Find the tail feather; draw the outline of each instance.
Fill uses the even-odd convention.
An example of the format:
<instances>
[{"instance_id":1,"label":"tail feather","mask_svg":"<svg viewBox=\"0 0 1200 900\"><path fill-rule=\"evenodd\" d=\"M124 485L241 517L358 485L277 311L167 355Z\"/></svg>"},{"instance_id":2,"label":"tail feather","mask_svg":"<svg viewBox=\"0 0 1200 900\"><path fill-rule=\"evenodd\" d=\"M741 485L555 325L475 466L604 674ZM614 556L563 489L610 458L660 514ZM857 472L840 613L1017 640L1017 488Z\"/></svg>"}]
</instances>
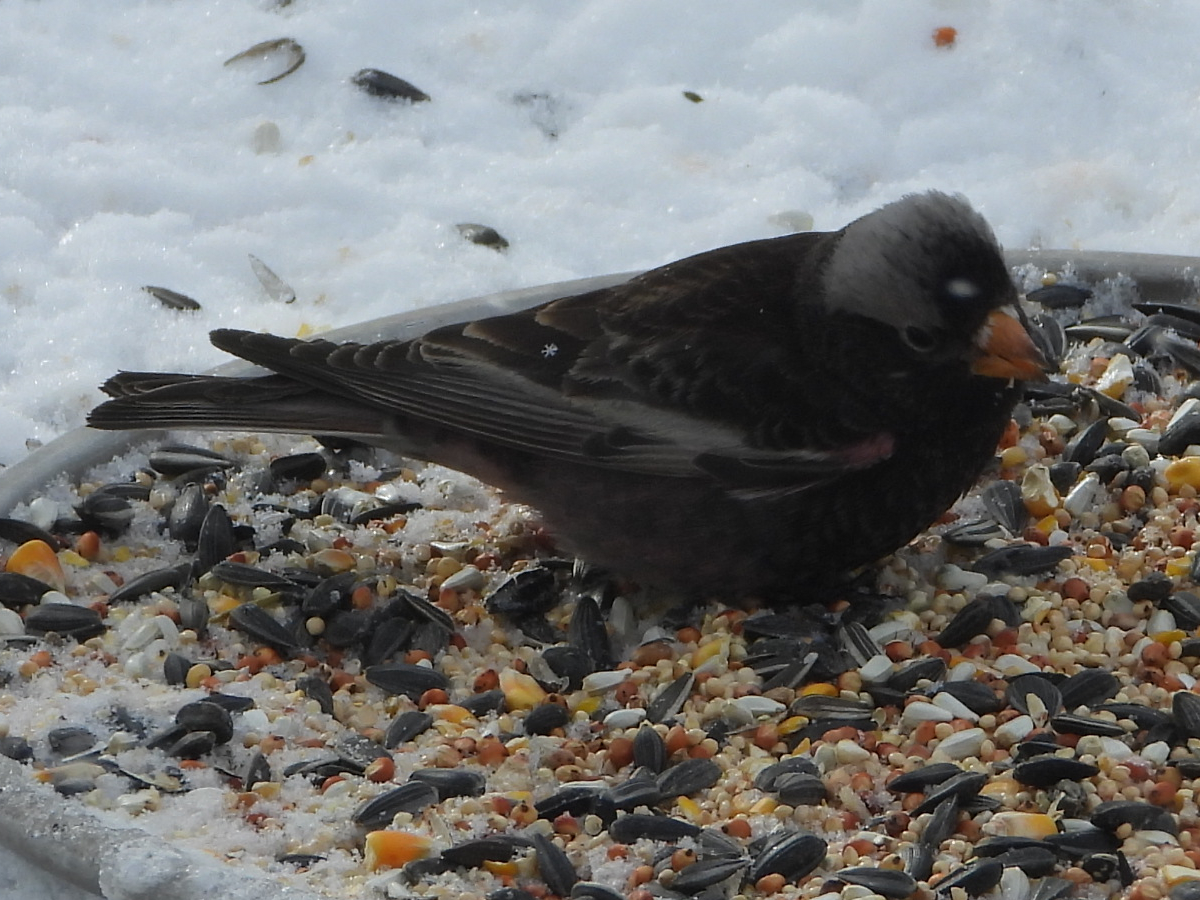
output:
<instances>
[{"instance_id":1,"label":"tail feather","mask_svg":"<svg viewBox=\"0 0 1200 900\"><path fill-rule=\"evenodd\" d=\"M112 399L90 411L88 425L103 430L147 429L254 430L291 433L340 435L366 440L394 431L379 410L336 397L279 376L240 378L152 373L119 372L101 387Z\"/></svg>"}]
</instances>

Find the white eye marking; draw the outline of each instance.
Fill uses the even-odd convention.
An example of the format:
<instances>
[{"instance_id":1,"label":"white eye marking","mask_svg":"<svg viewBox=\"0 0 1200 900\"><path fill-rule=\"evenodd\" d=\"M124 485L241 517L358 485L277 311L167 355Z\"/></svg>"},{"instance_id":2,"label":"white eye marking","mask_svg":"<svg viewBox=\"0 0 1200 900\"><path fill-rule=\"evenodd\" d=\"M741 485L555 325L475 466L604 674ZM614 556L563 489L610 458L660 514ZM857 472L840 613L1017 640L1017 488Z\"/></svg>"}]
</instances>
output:
<instances>
[{"instance_id":1,"label":"white eye marking","mask_svg":"<svg viewBox=\"0 0 1200 900\"><path fill-rule=\"evenodd\" d=\"M972 300L979 296L980 290L977 284L972 280L965 278L953 278L946 283L945 288L948 295L957 300Z\"/></svg>"}]
</instances>

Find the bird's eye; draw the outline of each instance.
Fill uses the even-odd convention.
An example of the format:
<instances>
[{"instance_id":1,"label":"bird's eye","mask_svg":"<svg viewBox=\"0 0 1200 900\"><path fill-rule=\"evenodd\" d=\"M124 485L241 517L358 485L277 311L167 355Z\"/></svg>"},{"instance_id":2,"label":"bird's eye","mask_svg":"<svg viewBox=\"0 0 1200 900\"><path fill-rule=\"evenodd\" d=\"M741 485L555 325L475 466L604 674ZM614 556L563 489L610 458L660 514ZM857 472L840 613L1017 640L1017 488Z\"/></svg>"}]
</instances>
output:
<instances>
[{"instance_id":1,"label":"bird's eye","mask_svg":"<svg viewBox=\"0 0 1200 900\"><path fill-rule=\"evenodd\" d=\"M946 282L945 289L948 296L956 300L960 300L964 301L971 300L979 296L980 292L979 286L973 281L967 278L952 278Z\"/></svg>"},{"instance_id":2,"label":"bird's eye","mask_svg":"<svg viewBox=\"0 0 1200 900\"><path fill-rule=\"evenodd\" d=\"M919 353L928 353L936 349L939 345L939 340L936 333L926 329L915 326L907 326L901 333L903 339L910 348Z\"/></svg>"}]
</instances>

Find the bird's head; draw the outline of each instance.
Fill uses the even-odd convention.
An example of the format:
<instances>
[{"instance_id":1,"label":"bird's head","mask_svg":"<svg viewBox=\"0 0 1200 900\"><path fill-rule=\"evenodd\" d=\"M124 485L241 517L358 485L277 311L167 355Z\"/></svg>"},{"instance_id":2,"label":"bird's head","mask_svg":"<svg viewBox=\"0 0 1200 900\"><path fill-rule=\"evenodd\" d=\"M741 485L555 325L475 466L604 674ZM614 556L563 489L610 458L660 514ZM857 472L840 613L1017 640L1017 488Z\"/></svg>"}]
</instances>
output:
<instances>
[{"instance_id":1,"label":"bird's head","mask_svg":"<svg viewBox=\"0 0 1200 900\"><path fill-rule=\"evenodd\" d=\"M825 303L830 313L863 317L878 324L894 336L900 355L920 368L964 363L973 375L1002 379L1031 380L1043 378L1046 364L1022 322L1016 292L998 244L987 222L961 197L932 192L907 196L847 225L840 234L823 273Z\"/></svg>"}]
</instances>

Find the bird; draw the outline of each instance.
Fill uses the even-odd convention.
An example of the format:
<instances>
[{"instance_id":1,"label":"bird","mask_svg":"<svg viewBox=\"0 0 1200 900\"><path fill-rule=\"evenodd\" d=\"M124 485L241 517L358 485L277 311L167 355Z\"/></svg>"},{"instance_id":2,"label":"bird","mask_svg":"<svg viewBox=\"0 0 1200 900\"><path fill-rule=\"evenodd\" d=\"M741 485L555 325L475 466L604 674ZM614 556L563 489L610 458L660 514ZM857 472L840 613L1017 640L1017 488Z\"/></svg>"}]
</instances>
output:
<instances>
[{"instance_id":1,"label":"bird","mask_svg":"<svg viewBox=\"0 0 1200 900\"><path fill-rule=\"evenodd\" d=\"M1047 365L1031 336L998 242L986 220L962 196L930 191L905 195L834 231L797 233L724 246L654 268L618 285L550 301L526 310L438 328L414 339L345 344L221 328L210 333L214 346L269 370L246 378L120 371L101 387L111 398L90 412L88 423L98 429L252 430L350 438L472 475L540 513L557 546L629 580L699 597L758 597L772 603L806 597L901 548L940 517L978 478L992 459L1026 381L1042 379Z\"/></svg>"}]
</instances>

